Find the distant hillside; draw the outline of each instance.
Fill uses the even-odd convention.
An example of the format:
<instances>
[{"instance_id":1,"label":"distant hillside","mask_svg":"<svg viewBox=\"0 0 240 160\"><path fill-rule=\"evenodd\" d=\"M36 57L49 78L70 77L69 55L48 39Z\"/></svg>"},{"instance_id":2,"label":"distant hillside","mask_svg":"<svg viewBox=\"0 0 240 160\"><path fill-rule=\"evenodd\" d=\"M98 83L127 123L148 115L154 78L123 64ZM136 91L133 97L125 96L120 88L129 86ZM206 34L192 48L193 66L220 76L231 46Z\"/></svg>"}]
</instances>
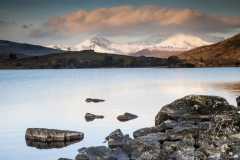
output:
<instances>
[{"instance_id":1,"label":"distant hillside","mask_svg":"<svg viewBox=\"0 0 240 160\"><path fill-rule=\"evenodd\" d=\"M190 63L194 64L195 66L202 67L214 67L233 66L240 66L240 34L238 34L238 35L215 44L201 47L182 53L179 57L185 60Z\"/></svg>"},{"instance_id":2,"label":"distant hillside","mask_svg":"<svg viewBox=\"0 0 240 160\"><path fill-rule=\"evenodd\" d=\"M13 54L20 58L24 57L33 56L40 56L54 53L58 53L61 51L59 50L58 50L41 46L37 45L34 45L22 43L12 42L10 41L0 40L0 57L7 57L11 54Z\"/></svg>"},{"instance_id":3,"label":"distant hillside","mask_svg":"<svg viewBox=\"0 0 240 160\"><path fill-rule=\"evenodd\" d=\"M4 60L0 61L0 69L34 69L55 68L89 68L112 67L192 67L194 65L188 64L181 60L176 57L171 57L167 59L148 57L136 57L121 55L111 54L97 53L90 50L74 52L68 52L56 54L52 54L43 56L38 56L20 59L12 59Z\"/></svg>"},{"instance_id":4,"label":"distant hillside","mask_svg":"<svg viewBox=\"0 0 240 160\"><path fill-rule=\"evenodd\" d=\"M136 57L140 56L153 57L163 58L167 58L171 56L176 56L182 53L184 51L170 51L164 50L166 51L162 50L153 50L146 49L142 50L132 54L129 55L133 56L137 56Z\"/></svg>"}]
</instances>

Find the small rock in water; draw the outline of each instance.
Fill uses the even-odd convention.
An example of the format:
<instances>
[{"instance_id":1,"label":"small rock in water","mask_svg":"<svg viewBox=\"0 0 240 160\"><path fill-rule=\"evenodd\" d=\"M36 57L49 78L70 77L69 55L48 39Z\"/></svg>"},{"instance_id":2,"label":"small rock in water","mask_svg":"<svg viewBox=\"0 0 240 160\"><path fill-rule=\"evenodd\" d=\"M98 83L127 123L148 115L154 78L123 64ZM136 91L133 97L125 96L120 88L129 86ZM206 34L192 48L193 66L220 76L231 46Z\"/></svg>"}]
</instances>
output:
<instances>
[{"instance_id":1,"label":"small rock in water","mask_svg":"<svg viewBox=\"0 0 240 160\"><path fill-rule=\"evenodd\" d=\"M237 103L237 106L240 107L240 97L239 95L236 99Z\"/></svg>"},{"instance_id":2,"label":"small rock in water","mask_svg":"<svg viewBox=\"0 0 240 160\"><path fill-rule=\"evenodd\" d=\"M68 142L72 141L81 140L84 138L84 133L80 132L64 130L49 129L43 128L28 128L26 131L25 136L26 140L30 141L41 142L47 142L45 143L52 142Z\"/></svg>"},{"instance_id":3,"label":"small rock in water","mask_svg":"<svg viewBox=\"0 0 240 160\"><path fill-rule=\"evenodd\" d=\"M89 98L88 97L85 101L88 103L92 102L95 103L104 102L106 100L101 99Z\"/></svg>"},{"instance_id":4,"label":"small rock in water","mask_svg":"<svg viewBox=\"0 0 240 160\"><path fill-rule=\"evenodd\" d=\"M85 118L87 122L92 121L96 119L102 119L105 117L102 115L97 115L89 113L86 113L85 116Z\"/></svg>"},{"instance_id":5,"label":"small rock in water","mask_svg":"<svg viewBox=\"0 0 240 160\"><path fill-rule=\"evenodd\" d=\"M135 119L139 116L129 113L124 113L123 115L119 115L117 118L119 121L124 122Z\"/></svg>"}]
</instances>

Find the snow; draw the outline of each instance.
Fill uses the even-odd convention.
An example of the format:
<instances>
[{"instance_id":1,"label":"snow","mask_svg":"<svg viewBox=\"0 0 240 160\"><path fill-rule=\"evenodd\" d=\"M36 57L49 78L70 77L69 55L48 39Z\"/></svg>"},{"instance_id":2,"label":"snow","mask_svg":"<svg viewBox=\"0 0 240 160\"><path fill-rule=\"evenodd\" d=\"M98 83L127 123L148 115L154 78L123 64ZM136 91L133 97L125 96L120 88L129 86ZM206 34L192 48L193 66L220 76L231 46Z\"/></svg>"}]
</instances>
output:
<instances>
[{"instance_id":1,"label":"snow","mask_svg":"<svg viewBox=\"0 0 240 160\"><path fill-rule=\"evenodd\" d=\"M134 42L136 43L116 43L102 37L94 37L90 39L88 39L76 45L70 46L55 46L55 48L60 48L64 50L68 50L77 51L93 49L97 52L105 53L120 54L126 54L135 53L144 49L154 50L165 51L184 51L192 49L198 47L211 44L211 43L205 41L198 37L190 35L181 34L177 34L177 35L172 36L160 42L150 43ZM52 46L47 46L50 47Z\"/></svg>"}]
</instances>

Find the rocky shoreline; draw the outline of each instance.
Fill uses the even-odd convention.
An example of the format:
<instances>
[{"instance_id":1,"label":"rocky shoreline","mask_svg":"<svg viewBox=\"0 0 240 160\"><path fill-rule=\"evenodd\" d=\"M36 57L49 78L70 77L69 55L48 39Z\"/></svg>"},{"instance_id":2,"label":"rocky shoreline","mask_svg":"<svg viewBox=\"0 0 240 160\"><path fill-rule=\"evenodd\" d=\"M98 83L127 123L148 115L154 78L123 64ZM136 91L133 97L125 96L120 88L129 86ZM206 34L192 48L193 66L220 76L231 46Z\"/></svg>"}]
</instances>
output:
<instances>
[{"instance_id":1,"label":"rocky shoreline","mask_svg":"<svg viewBox=\"0 0 240 160\"><path fill-rule=\"evenodd\" d=\"M230 105L224 98L215 96L195 95L189 95L175 101L162 107L155 117L155 126L140 129L134 132L132 138L128 135L123 134L119 128L106 137L107 146L98 146L79 149L74 160L226 160L236 160L240 159L240 116L239 107ZM239 96L236 100L239 106ZM59 159L64 160L64 157Z\"/></svg>"}]
</instances>

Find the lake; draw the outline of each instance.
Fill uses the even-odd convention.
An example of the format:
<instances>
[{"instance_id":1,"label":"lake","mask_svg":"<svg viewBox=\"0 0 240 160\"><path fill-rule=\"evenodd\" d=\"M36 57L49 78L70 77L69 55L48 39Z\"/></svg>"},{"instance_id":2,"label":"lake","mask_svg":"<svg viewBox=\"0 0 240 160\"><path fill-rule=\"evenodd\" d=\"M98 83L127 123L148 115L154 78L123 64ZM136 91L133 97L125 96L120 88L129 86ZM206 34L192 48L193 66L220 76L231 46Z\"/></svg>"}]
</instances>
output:
<instances>
[{"instance_id":1,"label":"lake","mask_svg":"<svg viewBox=\"0 0 240 160\"><path fill-rule=\"evenodd\" d=\"M103 145L104 138L112 131L119 128L126 134L132 135L133 131L140 128L153 126L155 116L162 106L171 102L176 99L189 94L204 94L221 96L227 99L231 104L236 105L235 99L240 90L219 86L226 84L240 84L240 68L195 68L187 69L147 68L129 69L82 69L60 70L0 70L0 159L13 160L25 159L32 160L56 160L61 157L72 158L76 156L78 149L84 146ZM60 149L38 149L26 146L25 137L25 130L30 127L64 129L80 131L85 133L85 137L83 141ZM140 116L136 119L128 122L120 122L116 120L116 116L125 112L129 112ZM86 112L105 115L104 119L97 120L90 122L85 121L84 116ZM89 98L101 98L107 100L102 103L86 103L84 99Z\"/></svg>"}]
</instances>

